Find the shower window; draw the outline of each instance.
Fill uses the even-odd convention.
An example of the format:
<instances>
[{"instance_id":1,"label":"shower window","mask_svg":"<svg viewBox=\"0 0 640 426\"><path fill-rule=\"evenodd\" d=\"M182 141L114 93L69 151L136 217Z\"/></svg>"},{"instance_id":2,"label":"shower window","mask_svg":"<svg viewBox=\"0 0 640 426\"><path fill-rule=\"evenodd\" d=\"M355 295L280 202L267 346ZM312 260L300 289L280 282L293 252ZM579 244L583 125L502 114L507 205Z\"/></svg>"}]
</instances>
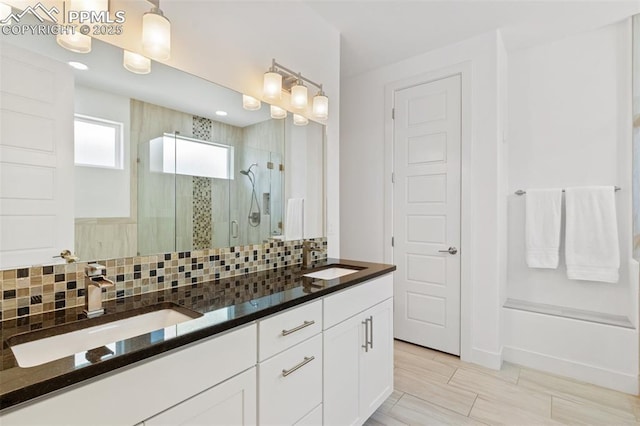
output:
<instances>
[{"instance_id":1,"label":"shower window","mask_svg":"<svg viewBox=\"0 0 640 426\"><path fill-rule=\"evenodd\" d=\"M166 134L150 142L151 170L165 173L223 179L233 179L233 170L234 148L227 145L219 144Z\"/></svg>"},{"instance_id":2,"label":"shower window","mask_svg":"<svg viewBox=\"0 0 640 426\"><path fill-rule=\"evenodd\" d=\"M74 144L75 164L79 166L84 166L117 169L123 169L123 139L122 135L123 131L123 123L110 121L88 116L76 115L74 121Z\"/></svg>"}]
</instances>

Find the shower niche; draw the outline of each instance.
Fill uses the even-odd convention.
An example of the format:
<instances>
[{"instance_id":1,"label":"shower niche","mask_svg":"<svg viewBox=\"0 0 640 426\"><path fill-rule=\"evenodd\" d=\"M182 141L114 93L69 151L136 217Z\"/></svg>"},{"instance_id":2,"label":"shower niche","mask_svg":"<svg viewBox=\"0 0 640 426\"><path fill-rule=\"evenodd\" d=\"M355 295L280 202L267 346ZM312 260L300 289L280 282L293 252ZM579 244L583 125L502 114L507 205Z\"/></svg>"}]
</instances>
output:
<instances>
[{"instance_id":1,"label":"shower niche","mask_svg":"<svg viewBox=\"0 0 640 426\"><path fill-rule=\"evenodd\" d=\"M138 144L138 250L140 255L162 252L199 250L211 248L259 244L272 240L283 240L285 176L285 134L286 120L268 120L241 127L233 126L205 118L194 116L192 134L186 137L182 132L164 133ZM152 109L150 105L139 105L144 110Z\"/></svg>"}]
</instances>

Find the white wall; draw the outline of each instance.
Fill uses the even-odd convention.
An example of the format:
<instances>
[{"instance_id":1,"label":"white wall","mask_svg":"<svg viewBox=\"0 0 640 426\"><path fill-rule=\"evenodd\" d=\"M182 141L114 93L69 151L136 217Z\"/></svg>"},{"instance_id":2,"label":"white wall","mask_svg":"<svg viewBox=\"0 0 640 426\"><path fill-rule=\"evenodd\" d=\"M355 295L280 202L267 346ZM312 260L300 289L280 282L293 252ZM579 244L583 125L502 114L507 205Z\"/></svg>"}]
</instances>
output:
<instances>
[{"instance_id":1,"label":"white wall","mask_svg":"<svg viewBox=\"0 0 640 426\"><path fill-rule=\"evenodd\" d=\"M131 166L129 137L130 133L130 100L124 97L75 84L75 113L110 121L122 123L123 127L123 169L111 169L80 166L75 166L75 218L102 218L129 217L131 212L130 191L131 185L130 176Z\"/></svg>"},{"instance_id":2,"label":"white wall","mask_svg":"<svg viewBox=\"0 0 640 426\"><path fill-rule=\"evenodd\" d=\"M630 124L626 118L622 124L617 117L630 117L628 104L630 100L630 34L627 22L566 38L557 42L510 53L509 59L509 162L510 188L508 297L542 303L635 317L632 309L628 263L631 258L631 219L630 215L631 179L630 157L631 149ZM619 185L623 190L616 194L621 256L620 282L615 284L567 280L563 254L558 270L531 269L526 266L524 252L524 214L525 198L512 195L518 189L577 186L582 185Z\"/></svg>"},{"instance_id":3,"label":"white wall","mask_svg":"<svg viewBox=\"0 0 640 426\"><path fill-rule=\"evenodd\" d=\"M384 229L390 217L385 218L386 203L383 190L391 178L384 173L386 163L391 161L390 155L385 156L385 121L390 120L390 111L385 111L385 87L397 81L424 75L427 80L436 77L443 69L464 68L471 71L463 74L463 122L468 123L468 128L463 127L463 241L461 249L463 267L462 304L462 358L492 367L500 366L500 313L499 294L504 247L499 237L502 217L499 193L502 161L499 161L501 132L499 128L502 110L498 87L501 74L499 57L503 51L501 38L497 32L491 32L451 46L411 58L370 72L344 79L342 83L342 106L340 144L341 182L340 192L341 218L341 257L375 261L385 261L385 251L390 251L390 235L385 235Z\"/></svg>"},{"instance_id":4,"label":"white wall","mask_svg":"<svg viewBox=\"0 0 640 426\"><path fill-rule=\"evenodd\" d=\"M633 324L637 324L638 308L638 276L632 260L631 179L631 30L629 20L547 44L509 53L509 118L508 133L509 151L508 278L506 297L537 303L590 311L596 314L610 314L628 317ZM561 266L556 270L528 269L524 259L524 214L525 198L512 195L516 189L577 186L581 185L618 185L623 188L616 196L621 257L620 280L617 284L567 280L561 246ZM504 359L629 392L637 392L638 352L638 334L635 330L508 309L504 309Z\"/></svg>"}]
</instances>

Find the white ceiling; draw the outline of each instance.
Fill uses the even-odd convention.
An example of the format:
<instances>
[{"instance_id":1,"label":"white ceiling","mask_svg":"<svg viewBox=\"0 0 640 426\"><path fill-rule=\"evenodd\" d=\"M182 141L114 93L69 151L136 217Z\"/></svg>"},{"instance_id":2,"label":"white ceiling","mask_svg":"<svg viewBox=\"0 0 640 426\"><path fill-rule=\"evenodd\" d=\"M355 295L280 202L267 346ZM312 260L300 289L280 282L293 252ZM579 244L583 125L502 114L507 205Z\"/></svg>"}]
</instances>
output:
<instances>
[{"instance_id":1,"label":"white ceiling","mask_svg":"<svg viewBox=\"0 0 640 426\"><path fill-rule=\"evenodd\" d=\"M536 1L516 0L427 0L415 1L402 0L388 1L370 0L366 1L304 0L306 4L340 32L342 36L341 67L342 76L350 76L374 69L496 29L501 29L506 49L513 50L551 41L606 25L640 12L640 0L577 1L541 0Z\"/></svg>"}]
</instances>

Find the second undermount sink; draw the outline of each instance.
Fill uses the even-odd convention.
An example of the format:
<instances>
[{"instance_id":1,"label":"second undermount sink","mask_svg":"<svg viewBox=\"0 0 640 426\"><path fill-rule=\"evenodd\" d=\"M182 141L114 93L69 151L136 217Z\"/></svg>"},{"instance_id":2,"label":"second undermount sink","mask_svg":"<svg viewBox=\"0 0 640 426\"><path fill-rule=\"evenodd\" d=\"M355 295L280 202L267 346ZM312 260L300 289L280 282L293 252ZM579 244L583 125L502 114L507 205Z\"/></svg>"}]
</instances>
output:
<instances>
[{"instance_id":1,"label":"second undermount sink","mask_svg":"<svg viewBox=\"0 0 640 426\"><path fill-rule=\"evenodd\" d=\"M360 269L351 269L343 267L332 267L302 275L305 277L324 280L330 280L334 279L354 273L358 272Z\"/></svg>"},{"instance_id":2,"label":"second undermount sink","mask_svg":"<svg viewBox=\"0 0 640 426\"><path fill-rule=\"evenodd\" d=\"M55 328L47 330L39 330L10 338L8 343L20 367L32 367L72 355L104 346L111 343L138 336L178 324L203 315L199 313L168 303L144 308L145 313L130 312L124 314L128 317L123 318L119 315L112 321L105 322L108 316L94 318L87 320L87 327L57 334ZM58 328L68 328L73 325L69 325Z\"/></svg>"}]
</instances>

